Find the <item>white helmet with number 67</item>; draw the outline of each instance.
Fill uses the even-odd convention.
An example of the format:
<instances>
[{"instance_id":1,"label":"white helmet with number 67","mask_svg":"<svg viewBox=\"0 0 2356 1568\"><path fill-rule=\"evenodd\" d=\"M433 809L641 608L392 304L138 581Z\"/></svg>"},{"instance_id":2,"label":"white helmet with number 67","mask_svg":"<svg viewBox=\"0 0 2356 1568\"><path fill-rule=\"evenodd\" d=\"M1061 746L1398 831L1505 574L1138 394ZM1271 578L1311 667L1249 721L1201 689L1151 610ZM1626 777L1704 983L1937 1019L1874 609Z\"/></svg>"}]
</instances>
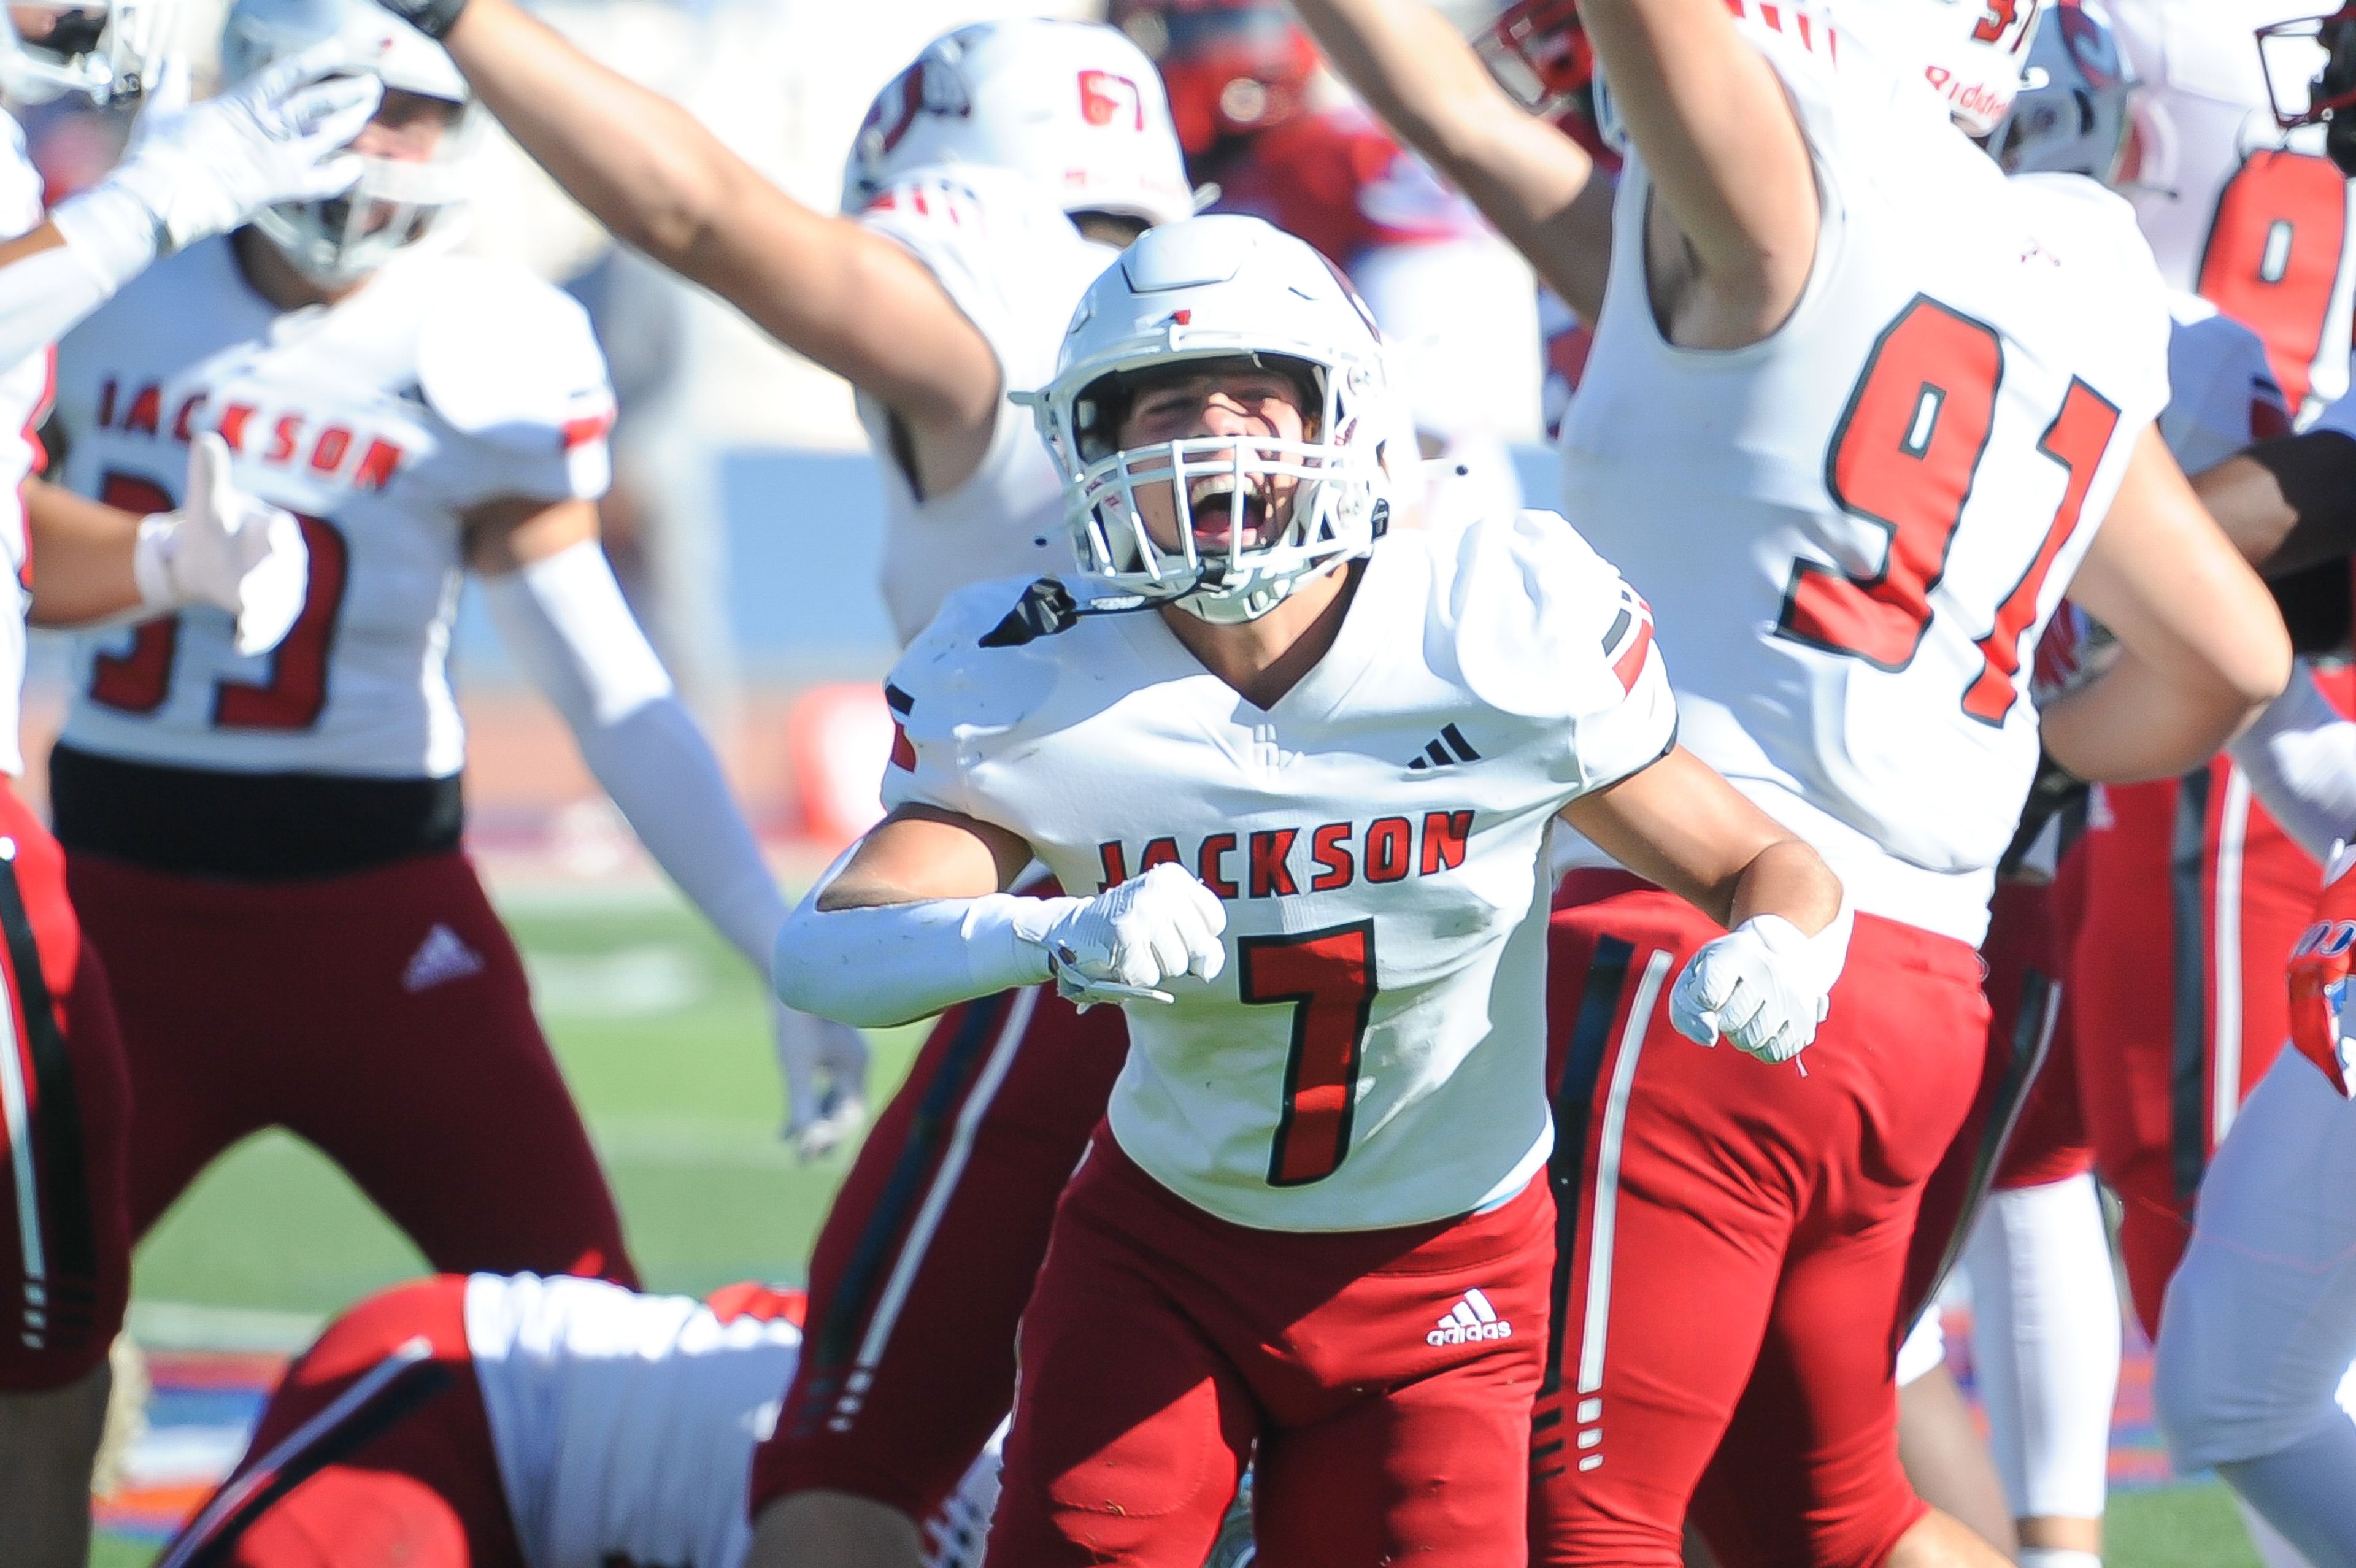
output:
<instances>
[{"instance_id":1,"label":"white helmet with number 67","mask_svg":"<svg viewBox=\"0 0 2356 1568\"><path fill-rule=\"evenodd\" d=\"M1193 212L1192 192L1163 86L1154 66L1125 35L1107 26L1039 18L1014 18L965 26L934 39L874 100L855 138L845 176L842 207L856 212L913 169L942 164L969 163L1012 170L1034 179L1067 212L1098 211L1155 224L1173 221Z\"/></svg>"},{"instance_id":2,"label":"white helmet with number 67","mask_svg":"<svg viewBox=\"0 0 2356 1568\"><path fill-rule=\"evenodd\" d=\"M481 137L480 117L464 78L443 47L367 0L234 0L220 44L223 75L231 83L331 37L345 43L353 73L377 75L386 87L385 101L355 145L363 172L351 190L337 197L265 208L253 223L307 278L328 287L350 283L384 265L400 251L432 239L450 240L471 189Z\"/></svg>"},{"instance_id":3,"label":"white helmet with number 67","mask_svg":"<svg viewBox=\"0 0 2356 1568\"><path fill-rule=\"evenodd\" d=\"M2019 89L2030 46L2047 0L1837 0L1832 14L1847 43L1860 44L1888 69L1920 73L1944 100L1954 121L1970 136L1985 139L2003 122Z\"/></svg>"},{"instance_id":4,"label":"white helmet with number 67","mask_svg":"<svg viewBox=\"0 0 2356 1568\"><path fill-rule=\"evenodd\" d=\"M1387 521L1389 488L1382 444L1395 431L1383 348L1366 307L1312 247L1254 217L1203 216L1149 230L1089 288L1068 327L1055 380L1040 392L1015 394L1032 407L1063 476L1080 579L1103 594L1176 603L1206 621L1231 624L1258 619L1308 580L1369 550ZM1277 374L1293 384L1301 422L1298 440L1261 433L1190 436L1123 447L1120 432L1137 394L1192 368L1215 374L1224 368ZM1170 539L1156 539L1149 522L1156 511L1172 519Z\"/></svg>"}]
</instances>

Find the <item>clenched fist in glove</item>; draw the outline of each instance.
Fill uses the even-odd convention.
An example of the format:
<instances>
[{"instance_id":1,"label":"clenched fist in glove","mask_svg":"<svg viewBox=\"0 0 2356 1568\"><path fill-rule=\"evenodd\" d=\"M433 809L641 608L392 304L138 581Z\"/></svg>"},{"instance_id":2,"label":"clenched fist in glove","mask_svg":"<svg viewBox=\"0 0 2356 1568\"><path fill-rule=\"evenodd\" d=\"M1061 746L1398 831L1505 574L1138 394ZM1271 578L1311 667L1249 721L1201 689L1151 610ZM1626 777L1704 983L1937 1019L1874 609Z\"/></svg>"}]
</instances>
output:
<instances>
[{"instance_id":1,"label":"clenched fist in glove","mask_svg":"<svg viewBox=\"0 0 2356 1568\"><path fill-rule=\"evenodd\" d=\"M1089 900L1068 898L1038 901L1042 920L1017 921L1022 938L1044 950L1060 995L1082 1006L1125 999L1174 1000L1160 985L1183 977L1213 980L1224 970L1226 912L1217 896L1182 866L1165 862Z\"/></svg>"},{"instance_id":2,"label":"clenched fist in glove","mask_svg":"<svg viewBox=\"0 0 2356 1568\"><path fill-rule=\"evenodd\" d=\"M145 613L165 613L192 605L210 604L230 612L237 620L235 645L241 654L253 655L273 648L293 626L307 592L308 558L300 526L292 515L238 491L230 478L229 449L218 433L197 436L191 447L184 504L177 511L150 515L140 523L132 565Z\"/></svg>"},{"instance_id":3,"label":"clenched fist in glove","mask_svg":"<svg viewBox=\"0 0 2356 1568\"><path fill-rule=\"evenodd\" d=\"M375 112L382 85L373 75L351 73L348 48L332 38L263 69L218 97L186 104L186 67L167 65L138 120L123 161L94 188L60 205L53 220L75 251L115 288L159 256L241 226L267 206L329 197L349 188L361 172L359 156L345 151Z\"/></svg>"},{"instance_id":4,"label":"clenched fist in glove","mask_svg":"<svg viewBox=\"0 0 2356 1568\"><path fill-rule=\"evenodd\" d=\"M1697 950L1678 977L1670 997L1672 1022L1680 1032L1704 1046L1714 1046L1722 1035L1743 1051L1772 1064L1793 1060L1809 1044L1829 1008L1829 994L1841 972L1853 921L1847 899L1826 929L1810 937L1780 915L1760 914Z\"/></svg>"}]
</instances>

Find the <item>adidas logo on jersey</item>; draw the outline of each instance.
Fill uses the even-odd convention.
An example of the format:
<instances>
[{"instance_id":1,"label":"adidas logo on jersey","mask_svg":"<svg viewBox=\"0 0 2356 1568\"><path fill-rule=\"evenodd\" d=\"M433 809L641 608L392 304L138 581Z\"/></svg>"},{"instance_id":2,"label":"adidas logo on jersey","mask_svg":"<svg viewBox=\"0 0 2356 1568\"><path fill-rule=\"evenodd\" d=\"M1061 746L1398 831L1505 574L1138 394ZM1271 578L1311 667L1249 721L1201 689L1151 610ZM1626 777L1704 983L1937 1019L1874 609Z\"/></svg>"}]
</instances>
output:
<instances>
[{"instance_id":1,"label":"adidas logo on jersey","mask_svg":"<svg viewBox=\"0 0 2356 1568\"><path fill-rule=\"evenodd\" d=\"M1439 1347L1484 1340L1501 1340L1512 1337L1511 1322L1500 1317L1482 1289L1470 1288L1448 1314L1440 1318L1436 1327L1425 1336L1429 1346Z\"/></svg>"},{"instance_id":2,"label":"adidas logo on jersey","mask_svg":"<svg viewBox=\"0 0 2356 1568\"><path fill-rule=\"evenodd\" d=\"M486 966L484 959L447 925L438 923L434 925L402 972L403 989L414 994L448 982L480 974Z\"/></svg>"},{"instance_id":3,"label":"adidas logo on jersey","mask_svg":"<svg viewBox=\"0 0 2356 1568\"><path fill-rule=\"evenodd\" d=\"M1422 754L1407 764L1410 771L1419 771L1479 761L1481 756L1470 744L1456 725L1451 722L1443 729L1439 737L1429 743Z\"/></svg>"}]
</instances>

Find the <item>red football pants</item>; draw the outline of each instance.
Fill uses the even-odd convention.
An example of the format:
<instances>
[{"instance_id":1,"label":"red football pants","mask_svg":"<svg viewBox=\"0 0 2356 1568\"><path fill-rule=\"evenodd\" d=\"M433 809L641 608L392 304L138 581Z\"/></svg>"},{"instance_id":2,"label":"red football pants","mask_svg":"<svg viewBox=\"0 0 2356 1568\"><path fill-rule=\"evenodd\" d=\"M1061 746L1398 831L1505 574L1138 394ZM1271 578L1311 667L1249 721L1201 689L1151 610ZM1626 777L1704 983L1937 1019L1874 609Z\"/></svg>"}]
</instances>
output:
<instances>
[{"instance_id":1,"label":"red football pants","mask_svg":"<svg viewBox=\"0 0 2356 1568\"><path fill-rule=\"evenodd\" d=\"M2071 973L2083 1102L2102 1178L2122 1200L2120 1246L2136 1309L2147 1334L2156 1339L2164 1291L2189 1239L2191 1208L2209 1157L2241 1103L2274 1061L2288 1033L2286 965L2291 947L2312 919L2321 871L2263 811L2227 759L2179 779L2103 789L2104 806L2079 848L2086 864L2085 913L2073 944Z\"/></svg>"},{"instance_id":2,"label":"red football pants","mask_svg":"<svg viewBox=\"0 0 2356 1568\"><path fill-rule=\"evenodd\" d=\"M1991 1012L1991 1061L2004 1061L2042 1034L2047 1041L2042 1068L2026 1095L1995 1174L1994 1186L2002 1190L2048 1185L2090 1170L2094 1157L2080 1106L2078 1068L2067 974L2077 856L2064 861L2062 878L2052 883L1999 880L1991 907L1991 927L1980 951L1988 969L1985 987Z\"/></svg>"},{"instance_id":3,"label":"red football pants","mask_svg":"<svg viewBox=\"0 0 2356 1568\"><path fill-rule=\"evenodd\" d=\"M135 1100L129 1201L134 1236L142 1235L213 1159L247 1135L275 1125L305 1137L335 1160L416 1244L436 1271L596 1275L635 1285L616 1210L580 1117L534 1016L520 958L463 855L449 852L316 881L241 885L154 872L91 854L70 857L70 883L92 937L127 955L114 987Z\"/></svg>"},{"instance_id":4,"label":"red football pants","mask_svg":"<svg viewBox=\"0 0 2356 1568\"><path fill-rule=\"evenodd\" d=\"M1255 1461L1254 1526L1261 1560L1292 1568L1358 1568L1410 1559L1438 1568L1513 1568L1526 1561L1528 1419L1544 1358L1553 1211L1543 1179L1487 1212L1417 1227L1361 1232L1294 1233L1252 1230L1215 1218L1160 1187L1100 1132L1059 1205L1048 1256L1021 1325L1022 1377L990 1548L991 1560L1032 1568L1104 1563L1200 1568L1248 1460Z\"/></svg>"},{"instance_id":5,"label":"red football pants","mask_svg":"<svg viewBox=\"0 0 2356 1568\"><path fill-rule=\"evenodd\" d=\"M0 784L0 1012L7 1030L0 1044L0 1392L46 1391L73 1383L103 1360L123 1319L127 1293L131 1236L126 1202L126 1147L131 1114L124 1055L104 969L68 901L63 851L12 790Z\"/></svg>"},{"instance_id":6,"label":"red football pants","mask_svg":"<svg viewBox=\"0 0 2356 1568\"><path fill-rule=\"evenodd\" d=\"M1923 1512L1898 1462L1893 1354L1907 1327L1901 1295L1922 1185L1963 1125L1979 1079L1988 1025L1977 955L1957 941L1859 915L1830 1013L1800 1063L1771 1067L1726 1046L1706 1051L1674 1031L1666 995L1687 956L1719 929L1680 900L1621 873L1581 873L1566 881L1551 927L1550 966L1558 1143L1554 1179L1563 1229L1556 1288L1558 1354L1534 1418L1533 1560L1541 1564L1681 1564L1682 1527L1689 1510L1727 1568L1764 1564L1841 1568L1878 1563Z\"/></svg>"},{"instance_id":7,"label":"red football pants","mask_svg":"<svg viewBox=\"0 0 2356 1568\"><path fill-rule=\"evenodd\" d=\"M463 1323L464 1277L444 1276L398 1286L368 1299L336 1320L286 1374L266 1407L243 1459L159 1561L155 1568L523 1568Z\"/></svg>"},{"instance_id":8,"label":"red football pants","mask_svg":"<svg viewBox=\"0 0 2356 1568\"><path fill-rule=\"evenodd\" d=\"M1082 1014L1045 987L976 999L948 1011L932 1030L907 1079L867 1137L819 1236L811 1262L809 1314L799 1369L772 1437L756 1451L750 1499L755 1517L772 1500L806 1488L842 1490L882 1502L921 1520L937 1509L980 1452L1013 1399L1016 1326L1045 1256L1055 1204L1098 1125L1128 1047L1121 1010L1103 1006Z\"/></svg>"}]
</instances>

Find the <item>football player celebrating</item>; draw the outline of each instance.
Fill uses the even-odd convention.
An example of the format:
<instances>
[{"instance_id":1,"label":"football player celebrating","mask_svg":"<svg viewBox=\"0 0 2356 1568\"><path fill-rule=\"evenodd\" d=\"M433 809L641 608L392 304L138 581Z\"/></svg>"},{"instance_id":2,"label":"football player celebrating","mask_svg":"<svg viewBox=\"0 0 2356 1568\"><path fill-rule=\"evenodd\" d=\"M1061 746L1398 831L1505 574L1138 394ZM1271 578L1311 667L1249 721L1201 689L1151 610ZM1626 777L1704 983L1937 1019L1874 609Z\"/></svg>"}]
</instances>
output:
<instances>
[{"instance_id":1,"label":"football player celebrating","mask_svg":"<svg viewBox=\"0 0 2356 1568\"><path fill-rule=\"evenodd\" d=\"M625 1562L680 1568L740 1568L752 1538L744 1504L752 1448L800 1353L801 1294L744 1282L704 1298L641 1295L598 1279L444 1275L385 1290L341 1314L288 1370L262 1414L244 1457L159 1558L157 1568L594 1568ZM977 1568L981 1540L963 1525L995 1493L998 1454L989 1452L928 1534L939 1544L928 1568Z\"/></svg>"},{"instance_id":2,"label":"football player celebrating","mask_svg":"<svg viewBox=\"0 0 2356 1568\"><path fill-rule=\"evenodd\" d=\"M1756 1054L1686 1050L1723 1073L1791 1061L1816 1032L1847 933L1839 886L1816 857L1685 752L1644 603L1555 516L1499 513L1458 530L1387 532L1386 365L1362 305L1311 247L1248 217L1216 215L1151 230L1088 291L1036 408L1067 483L1079 570L1066 580L986 584L957 593L890 678L903 738L885 791L893 811L798 909L778 941L776 980L791 1004L875 1024L1050 976L1076 999L1122 1003L1132 1040L1104 1126L1060 1205L1045 1264L1022 1323L1020 1382L991 1555L1024 1564L1198 1563L1256 1452L1255 1531L1271 1562L1496 1563L1524 1560L1529 1407L1544 1368L1551 1231L1543 1072L1544 844L1557 812L1728 927L1676 979L1662 957L1639 985L1696 1039ZM1029 898L1004 892L1033 856L1093 897Z\"/></svg>"},{"instance_id":3,"label":"football player celebrating","mask_svg":"<svg viewBox=\"0 0 2356 1568\"><path fill-rule=\"evenodd\" d=\"M245 645L264 649L284 631L302 592L303 549L292 519L230 492L215 453L191 453L187 507L143 517L110 509L26 507L21 483L43 460L33 433L47 410L52 340L159 256L235 225L269 201L330 196L352 183L358 163L339 152L373 109L379 86L363 75L322 81L345 62L325 54L289 60L224 96L192 107L157 91L163 41L148 6L17 7L0 34L0 80L23 98L74 91L114 102L147 96L132 155L102 183L43 219L40 187L14 119L0 113L0 229L16 237L0 245L0 555L19 590L0 627L0 774L23 771L16 733L27 618L59 626L205 602L235 617ZM58 845L11 789L0 788L0 926L8 1045L0 1055L0 1285L10 1323L0 1348L0 1534L28 1568L79 1568L87 1557L89 1483L108 1400L107 1349L122 1322L129 1271L123 1168L127 1117L122 1051L102 969L69 904Z\"/></svg>"},{"instance_id":4,"label":"football player celebrating","mask_svg":"<svg viewBox=\"0 0 2356 1568\"><path fill-rule=\"evenodd\" d=\"M352 197L273 206L234 234L185 250L125 288L60 347L58 407L65 483L86 497L137 510L165 506L189 443L217 433L239 486L299 513L313 570L291 634L267 658L231 640L219 614L186 613L79 644L74 699L51 763L52 799L77 905L99 943L123 955L113 982L138 1107L130 1163L130 1225L141 1234L215 1157L252 1130L282 1125L334 1158L437 1265L631 1275L618 1219L590 1143L532 1013L521 962L459 848L464 735L445 669L461 574L477 571L501 636L565 717L589 765L663 868L724 935L750 955L773 938L786 911L710 752L621 601L595 537L612 398L584 315L560 293L515 269L446 253L477 136L462 80L437 47L372 7L337 0L242 0L226 19L221 58L237 77L327 41L389 88L355 146L365 165Z\"/></svg>"},{"instance_id":5,"label":"football player celebrating","mask_svg":"<svg viewBox=\"0 0 2356 1568\"><path fill-rule=\"evenodd\" d=\"M1911 1494L1892 1445L1891 1354L1903 1332L1907 1267L1920 1194L1973 1102L1987 1040L1976 958L1992 880L2044 744L2081 777L2144 777L2199 763L2282 686L2288 655L2278 615L2201 511L2149 423L2165 401L2166 295L2125 206L2084 181L2008 181L1964 133L1992 131L2011 100L2038 7L1901 1L1831 6L1693 0L1584 0L1579 8L1628 158L1615 192L1570 138L1511 104L1439 16L1411 0L1304 0L1302 16L1375 108L1474 199L1597 331L1585 382L1563 425L1566 496L1652 598L1676 668L1687 743L1827 857L1858 901L1848 1008L1835 1007L1804 1082L1778 1073L1740 1097L1712 1093L1676 1050L1635 1050L1657 1019L1631 1007L1627 953L1679 958L1708 933L1620 872L1574 873L1556 923L1556 1008L1577 1018L1561 1074L1564 1353L1538 1408L1536 1555L1547 1563L1676 1563L1687 1507L1723 1562L1987 1562L1987 1550ZM2039 716L2025 699L2029 649L2064 588L2121 636L2124 657Z\"/></svg>"},{"instance_id":6,"label":"football player celebrating","mask_svg":"<svg viewBox=\"0 0 2356 1568\"><path fill-rule=\"evenodd\" d=\"M569 191L626 241L731 302L781 342L848 378L884 472L887 515L882 592L903 638L923 628L950 589L991 577L1048 571L1064 561L1061 482L1028 420L1004 395L1045 382L1072 306L1122 244L1149 224L1184 216L1192 206L1178 141L1151 62L1112 29L1027 18L976 25L936 39L876 98L853 144L841 217L812 212L770 185L679 108L600 67L505 0L402 8L446 44L488 106ZM1014 1378L1013 1328L1043 1254L1054 1204L1109 1093L1124 1039L1118 1011L1081 1018L1066 1001L1035 989L961 1008L937 1027L861 1151L813 1251L809 1347L775 1437L759 1451L753 1505L783 1516L776 1538L803 1562L916 1564L918 1522L938 1506L1008 1407Z\"/></svg>"}]
</instances>

